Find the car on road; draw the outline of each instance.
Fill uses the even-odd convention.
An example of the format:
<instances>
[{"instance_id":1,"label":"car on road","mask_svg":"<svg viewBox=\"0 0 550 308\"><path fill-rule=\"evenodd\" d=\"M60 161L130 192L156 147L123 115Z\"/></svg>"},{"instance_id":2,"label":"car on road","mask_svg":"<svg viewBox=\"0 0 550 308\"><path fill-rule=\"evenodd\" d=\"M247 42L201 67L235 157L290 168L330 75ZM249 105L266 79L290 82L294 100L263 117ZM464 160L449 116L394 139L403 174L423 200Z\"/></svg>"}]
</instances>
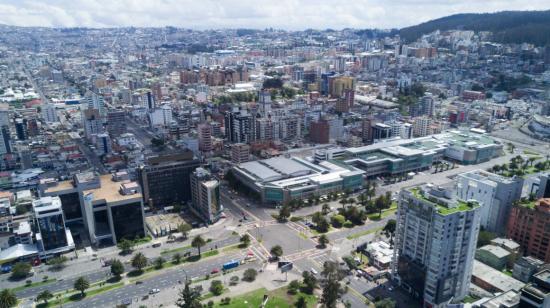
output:
<instances>
[{"instance_id":1,"label":"car on road","mask_svg":"<svg viewBox=\"0 0 550 308\"><path fill-rule=\"evenodd\" d=\"M160 292L160 289L156 288L154 288L150 290L149 293L150 294L155 294Z\"/></svg>"},{"instance_id":2,"label":"car on road","mask_svg":"<svg viewBox=\"0 0 550 308\"><path fill-rule=\"evenodd\" d=\"M127 299L123 299L121 303L123 303L121 304L127 306L131 305L132 301L132 299L130 298L125 298Z\"/></svg>"},{"instance_id":3,"label":"car on road","mask_svg":"<svg viewBox=\"0 0 550 308\"><path fill-rule=\"evenodd\" d=\"M136 281L135 283L136 285L140 285L144 283L141 281Z\"/></svg>"},{"instance_id":4,"label":"car on road","mask_svg":"<svg viewBox=\"0 0 550 308\"><path fill-rule=\"evenodd\" d=\"M219 269L216 268L212 270L211 273L212 274L214 274L219 273Z\"/></svg>"}]
</instances>

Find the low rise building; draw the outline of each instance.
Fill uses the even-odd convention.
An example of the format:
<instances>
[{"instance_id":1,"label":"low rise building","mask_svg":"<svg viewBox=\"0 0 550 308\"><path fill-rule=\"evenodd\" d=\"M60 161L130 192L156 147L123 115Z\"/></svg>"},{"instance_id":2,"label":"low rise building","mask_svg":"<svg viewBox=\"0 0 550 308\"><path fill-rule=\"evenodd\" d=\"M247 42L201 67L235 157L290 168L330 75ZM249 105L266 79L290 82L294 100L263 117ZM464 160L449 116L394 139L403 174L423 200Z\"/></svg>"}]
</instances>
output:
<instances>
[{"instance_id":1,"label":"low rise building","mask_svg":"<svg viewBox=\"0 0 550 308\"><path fill-rule=\"evenodd\" d=\"M496 269L501 270L505 268L507 264L511 254L506 250L498 246L492 245L486 245L481 247L476 250L476 259Z\"/></svg>"}]
</instances>

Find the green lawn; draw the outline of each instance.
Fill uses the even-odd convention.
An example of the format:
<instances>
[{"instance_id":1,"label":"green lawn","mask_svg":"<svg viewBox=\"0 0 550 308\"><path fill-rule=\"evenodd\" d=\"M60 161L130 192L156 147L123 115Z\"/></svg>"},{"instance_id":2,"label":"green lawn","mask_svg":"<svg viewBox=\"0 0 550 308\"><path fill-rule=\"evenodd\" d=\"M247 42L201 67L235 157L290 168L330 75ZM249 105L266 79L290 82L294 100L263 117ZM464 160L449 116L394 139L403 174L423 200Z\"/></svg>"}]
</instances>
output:
<instances>
[{"instance_id":1,"label":"green lawn","mask_svg":"<svg viewBox=\"0 0 550 308\"><path fill-rule=\"evenodd\" d=\"M41 304L37 305L37 307L52 307L72 302L76 302L82 300L80 296L80 292L72 290L74 291L70 293L66 297L65 295L60 299L54 299L49 301L47 305ZM107 284L103 286L86 292L84 298L89 298L104 292L121 287L125 284L122 282L112 284Z\"/></svg>"},{"instance_id":2,"label":"green lawn","mask_svg":"<svg viewBox=\"0 0 550 308\"><path fill-rule=\"evenodd\" d=\"M215 304L215 307L240 308L255 308L260 307L262 301L265 294L268 294L268 300L265 308L274 308L293 307L297 299L301 296L305 297L309 307L314 307L317 302L316 296L300 293L293 295L287 294L287 287L283 287L272 291L268 291L264 288L260 289L232 298L229 305L221 305L219 302Z\"/></svg>"},{"instance_id":3,"label":"green lawn","mask_svg":"<svg viewBox=\"0 0 550 308\"><path fill-rule=\"evenodd\" d=\"M48 279L48 280L36 282L30 284L26 284L18 287L13 288L12 291L16 292L27 288L40 286L52 283L56 281L56 279Z\"/></svg>"},{"instance_id":4,"label":"green lawn","mask_svg":"<svg viewBox=\"0 0 550 308\"><path fill-rule=\"evenodd\" d=\"M192 247L191 245L188 245L177 248L168 250L164 250L160 253L161 255L166 254L180 252L188 249Z\"/></svg>"},{"instance_id":5,"label":"green lawn","mask_svg":"<svg viewBox=\"0 0 550 308\"><path fill-rule=\"evenodd\" d=\"M369 234L374 233L383 229L383 227L380 227L376 228L363 231L353 234L350 235L346 237L347 239L352 240Z\"/></svg>"}]
</instances>

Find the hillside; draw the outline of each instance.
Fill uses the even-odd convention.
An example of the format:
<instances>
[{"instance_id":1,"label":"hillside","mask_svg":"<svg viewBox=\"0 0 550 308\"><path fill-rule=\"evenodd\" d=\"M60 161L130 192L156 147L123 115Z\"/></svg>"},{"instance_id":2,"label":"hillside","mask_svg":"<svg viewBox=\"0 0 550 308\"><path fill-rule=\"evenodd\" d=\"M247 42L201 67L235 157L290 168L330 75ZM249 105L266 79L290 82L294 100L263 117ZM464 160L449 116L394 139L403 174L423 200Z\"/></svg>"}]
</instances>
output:
<instances>
[{"instance_id":1,"label":"hillside","mask_svg":"<svg viewBox=\"0 0 550 308\"><path fill-rule=\"evenodd\" d=\"M438 30L442 31L456 29L480 31L489 31L493 33L493 39L495 42L508 43L521 43L525 42L534 44L538 46L542 46L550 44L550 10L545 11L507 11L494 13L474 14L458 14L445 17L422 23L418 25L400 29L399 34L405 41L410 42L414 41L423 35Z\"/></svg>"}]
</instances>

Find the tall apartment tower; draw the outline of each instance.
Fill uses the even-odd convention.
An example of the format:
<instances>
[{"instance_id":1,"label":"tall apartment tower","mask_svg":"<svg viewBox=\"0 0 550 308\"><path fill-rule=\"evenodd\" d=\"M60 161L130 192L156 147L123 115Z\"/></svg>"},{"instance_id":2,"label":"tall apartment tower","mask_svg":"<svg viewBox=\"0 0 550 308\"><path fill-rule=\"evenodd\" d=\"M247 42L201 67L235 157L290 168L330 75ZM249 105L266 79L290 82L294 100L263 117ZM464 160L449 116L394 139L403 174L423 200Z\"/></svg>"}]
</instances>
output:
<instances>
[{"instance_id":1,"label":"tall apartment tower","mask_svg":"<svg viewBox=\"0 0 550 308\"><path fill-rule=\"evenodd\" d=\"M254 127L254 120L252 116L245 111L239 111L226 112L225 117L225 134L228 141L236 143L249 143L253 137Z\"/></svg>"},{"instance_id":2,"label":"tall apartment tower","mask_svg":"<svg viewBox=\"0 0 550 308\"><path fill-rule=\"evenodd\" d=\"M109 111L107 114L107 130L109 134L113 137L117 137L121 135L122 134L126 133L127 129L127 127L125 119L125 112L122 110L112 110L114 111Z\"/></svg>"},{"instance_id":3,"label":"tall apartment tower","mask_svg":"<svg viewBox=\"0 0 550 308\"><path fill-rule=\"evenodd\" d=\"M37 245L40 255L43 257L54 255L72 250L75 248L74 242L70 231L65 225L65 218L62 209L61 201L59 197L54 197L48 196L35 200L32 204L34 217L37 229L36 237Z\"/></svg>"},{"instance_id":4,"label":"tall apartment tower","mask_svg":"<svg viewBox=\"0 0 550 308\"><path fill-rule=\"evenodd\" d=\"M416 297L422 298L424 307L441 308L451 301L461 300L468 294L476 246L480 225L480 212L481 206L476 201L465 201L455 198L453 192L427 184L401 190L399 200L394 254L392 262L392 275L399 285Z\"/></svg>"},{"instance_id":5,"label":"tall apartment tower","mask_svg":"<svg viewBox=\"0 0 550 308\"><path fill-rule=\"evenodd\" d=\"M481 225L485 230L503 235L506 231L506 226L512 205L516 201L520 199L522 191L523 179L519 177L510 178L501 176L481 170L476 170L460 174L457 176L457 197L463 200L468 200L472 199L476 200L482 204L481 215Z\"/></svg>"},{"instance_id":6,"label":"tall apartment tower","mask_svg":"<svg viewBox=\"0 0 550 308\"><path fill-rule=\"evenodd\" d=\"M101 123L99 111L96 109L87 109L83 111L82 118L85 136L89 141L93 136L102 133L103 131L102 123Z\"/></svg>"},{"instance_id":7,"label":"tall apartment tower","mask_svg":"<svg viewBox=\"0 0 550 308\"><path fill-rule=\"evenodd\" d=\"M212 150L212 128L210 124L206 123L202 123L197 126L198 133L199 149L202 152L211 152Z\"/></svg>"},{"instance_id":8,"label":"tall apartment tower","mask_svg":"<svg viewBox=\"0 0 550 308\"><path fill-rule=\"evenodd\" d=\"M10 132L8 125L4 125L0 127L0 155L3 154L12 153L10 140L11 139Z\"/></svg>"},{"instance_id":9,"label":"tall apartment tower","mask_svg":"<svg viewBox=\"0 0 550 308\"><path fill-rule=\"evenodd\" d=\"M223 208L220 202L219 183L216 179L214 179L208 171L203 168L199 167L191 174L191 193L192 201L191 208L194 213L207 223L214 223L220 218Z\"/></svg>"},{"instance_id":10,"label":"tall apartment tower","mask_svg":"<svg viewBox=\"0 0 550 308\"><path fill-rule=\"evenodd\" d=\"M231 147L231 159L232 163L237 164L237 165L242 163L247 162L250 160L250 146L246 144L240 143L236 143L238 144L233 144Z\"/></svg>"}]
</instances>

